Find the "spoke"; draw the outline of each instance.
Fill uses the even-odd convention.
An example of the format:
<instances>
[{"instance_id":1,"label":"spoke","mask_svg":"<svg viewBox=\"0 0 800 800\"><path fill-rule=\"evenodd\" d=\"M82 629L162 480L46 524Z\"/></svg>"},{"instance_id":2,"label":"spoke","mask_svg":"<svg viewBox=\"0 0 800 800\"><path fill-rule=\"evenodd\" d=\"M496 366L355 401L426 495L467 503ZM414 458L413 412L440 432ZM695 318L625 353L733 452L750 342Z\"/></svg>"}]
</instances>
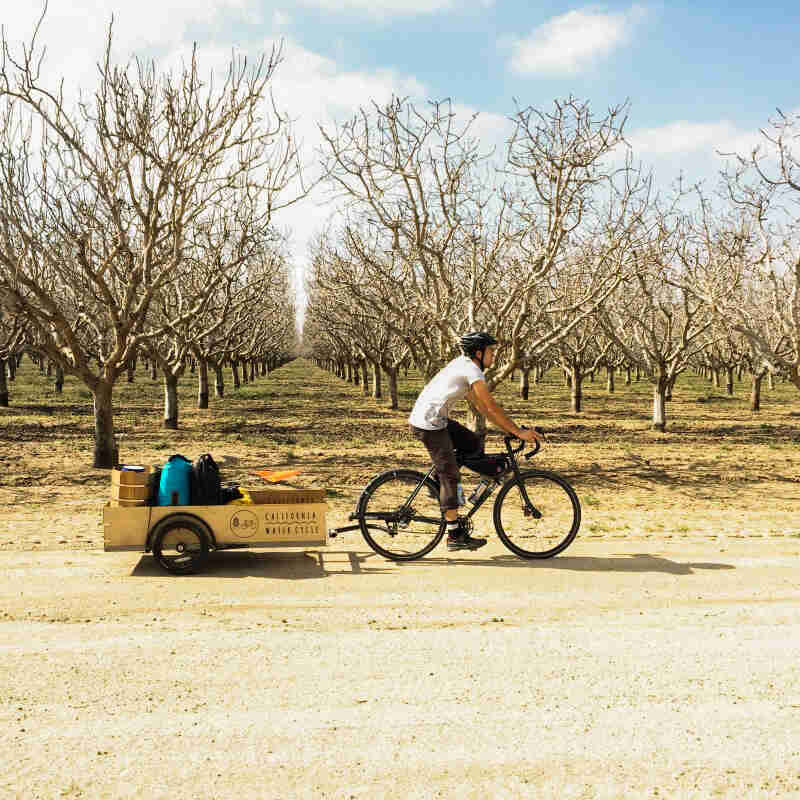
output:
<instances>
[{"instance_id":1,"label":"spoke","mask_svg":"<svg viewBox=\"0 0 800 800\"><path fill-rule=\"evenodd\" d=\"M442 519L438 499L430 485L420 486L421 477L413 474L398 474L379 482L371 489L361 510L363 531L373 549L391 558L413 558L425 551L429 544L436 541L442 526ZM372 524L372 520L380 520L383 525Z\"/></svg>"}]
</instances>

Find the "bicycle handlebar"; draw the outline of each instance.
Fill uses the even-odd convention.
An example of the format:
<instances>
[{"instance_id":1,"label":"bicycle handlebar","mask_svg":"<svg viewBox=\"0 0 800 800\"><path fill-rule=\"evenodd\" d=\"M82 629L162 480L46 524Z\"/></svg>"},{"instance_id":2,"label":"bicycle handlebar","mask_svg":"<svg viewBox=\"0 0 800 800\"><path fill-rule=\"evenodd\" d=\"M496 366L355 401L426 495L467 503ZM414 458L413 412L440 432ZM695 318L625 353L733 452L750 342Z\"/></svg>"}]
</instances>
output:
<instances>
[{"instance_id":1,"label":"bicycle handlebar","mask_svg":"<svg viewBox=\"0 0 800 800\"><path fill-rule=\"evenodd\" d=\"M505 444L510 453L516 454L517 453L524 449L526 442L515 435L507 434L504 438ZM538 441L535 442L535 448L524 455L526 459L530 459L538 453L541 448L541 443ZM512 447L511 442L515 440L520 440L520 444L517 448ZM537 434L544 436L544 431L539 428L534 428Z\"/></svg>"}]
</instances>

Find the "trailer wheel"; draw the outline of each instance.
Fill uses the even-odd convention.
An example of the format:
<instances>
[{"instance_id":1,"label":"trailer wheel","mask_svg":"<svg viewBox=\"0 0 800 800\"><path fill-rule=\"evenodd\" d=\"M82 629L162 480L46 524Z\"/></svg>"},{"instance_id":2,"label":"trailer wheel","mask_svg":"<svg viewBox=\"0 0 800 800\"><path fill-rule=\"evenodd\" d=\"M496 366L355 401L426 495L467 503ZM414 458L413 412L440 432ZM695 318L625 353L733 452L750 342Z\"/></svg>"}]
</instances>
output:
<instances>
[{"instance_id":1,"label":"trailer wheel","mask_svg":"<svg viewBox=\"0 0 800 800\"><path fill-rule=\"evenodd\" d=\"M160 520L152 531L152 548L153 556L162 568L173 574L191 574L200 571L208 558L210 534L206 525L198 518L185 514L174 514Z\"/></svg>"}]
</instances>

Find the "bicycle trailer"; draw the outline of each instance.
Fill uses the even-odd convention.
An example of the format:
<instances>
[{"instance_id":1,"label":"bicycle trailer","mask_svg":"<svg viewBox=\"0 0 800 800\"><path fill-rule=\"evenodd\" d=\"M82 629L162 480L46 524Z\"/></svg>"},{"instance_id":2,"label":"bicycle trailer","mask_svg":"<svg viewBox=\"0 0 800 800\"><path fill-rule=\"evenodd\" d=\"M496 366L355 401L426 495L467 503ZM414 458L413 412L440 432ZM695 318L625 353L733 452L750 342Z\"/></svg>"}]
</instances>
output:
<instances>
[{"instance_id":1,"label":"bicycle trailer","mask_svg":"<svg viewBox=\"0 0 800 800\"><path fill-rule=\"evenodd\" d=\"M175 575L201 571L209 551L214 550L257 548L317 547L327 545L326 513L325 490L307 489L248 489L251 504L146 506L141 504L129 505L112 500L103 509L104 531L104 551L136 551L151 552L162 567Z\"/></svg>"}]
</instances>

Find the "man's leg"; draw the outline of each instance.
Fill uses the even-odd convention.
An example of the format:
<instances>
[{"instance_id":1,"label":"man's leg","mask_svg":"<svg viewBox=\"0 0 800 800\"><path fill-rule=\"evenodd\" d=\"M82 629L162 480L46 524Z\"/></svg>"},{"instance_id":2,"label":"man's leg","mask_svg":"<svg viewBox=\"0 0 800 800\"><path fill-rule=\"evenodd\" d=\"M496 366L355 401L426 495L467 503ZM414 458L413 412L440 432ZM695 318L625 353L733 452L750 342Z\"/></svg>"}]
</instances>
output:
<instances>
[{"instance_id":1,"label":"man's leg","mask_svg":"<svg viewBox=\"0 0 800 800\"><path fill-rule=\"evenodd\" d=\"M411 426L412 435L422 441L429 453L438 477L440 485L440 507L445 517L450 522L458 519L458 509L457 488L460 478L459 468L456 460L453 441L446 429L431 431L424 430Z\"/></svg>"},{"instance_id":2,"label":"man's leg","mask_svg":"<svg viewBox=\"0 0 800 800\"><path fill-rule=\"evenodd\" d=\"M460 523L458 517L458 504L457 491L460 475L453 442L447 429L427 431L411 426L411 433L425 444L438 474L440 485L440 506L447 523L447 539L448 549L475 549L485 544L487 540L470 537ZM480 439L464 428L476 441Z\"/></svg>"},{"instance_id":3,"label":"man's leg","mask_svg":"<svg viewBox=\"0 0 800 800\"><path fill-rule=\"evenodd\" d=\"M455 420L448 420L447 430L450 437L456 450L463 455L472 456L482 455L484 451L484 437L480 436L461 424Z\"/></svg>"}]
</instances>

